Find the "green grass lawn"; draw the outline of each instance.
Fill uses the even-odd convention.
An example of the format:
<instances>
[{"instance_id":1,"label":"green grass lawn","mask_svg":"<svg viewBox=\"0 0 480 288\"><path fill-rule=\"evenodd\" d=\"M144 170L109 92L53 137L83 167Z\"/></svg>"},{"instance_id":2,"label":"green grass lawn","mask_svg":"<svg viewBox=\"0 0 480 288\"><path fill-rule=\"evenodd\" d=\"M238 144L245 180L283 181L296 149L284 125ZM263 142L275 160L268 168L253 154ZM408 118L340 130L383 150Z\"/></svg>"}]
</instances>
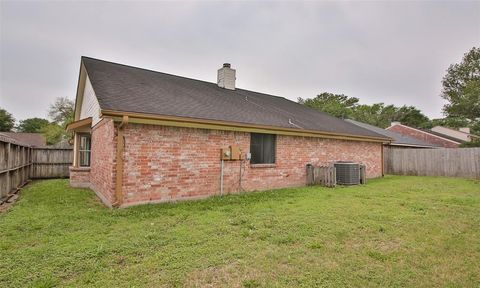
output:
<instances>
[{"instance_id":1,"label":"green grass lawn","mask_svg":"<svg viewBox=\"0 0 480 288\"><path fill-rule=\"evenodd\" d=\"M240 287L383 286L404 287L480 287L480 182L471 180L427 177L388 177L370 181L367 185L333 189L316 187L279 190L211 198L206 200L171 204L147 205L115 210L104 208L90 190L69 188L67 180L54 180L35 182L22 190L19 202L7 212L0 214L0 287L94 286L99 287L217 286Z\"/></svg>"}]
</instances>

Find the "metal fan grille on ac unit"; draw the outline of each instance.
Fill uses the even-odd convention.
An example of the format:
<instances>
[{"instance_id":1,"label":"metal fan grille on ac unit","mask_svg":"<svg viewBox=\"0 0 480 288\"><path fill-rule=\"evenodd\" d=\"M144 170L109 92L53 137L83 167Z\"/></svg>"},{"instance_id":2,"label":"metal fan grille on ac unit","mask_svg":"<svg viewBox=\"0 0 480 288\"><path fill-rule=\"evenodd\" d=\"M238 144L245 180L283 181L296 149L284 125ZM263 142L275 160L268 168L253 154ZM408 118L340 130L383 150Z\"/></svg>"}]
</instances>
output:
<instances>
[{"instance_id":1,"label":"metal fan grille on ac unit","mask_svg":"<svg viewBox=\"0 0 480 288\"><path fill-rule=\"evenodd\" d=\"M360 167L359 163L343 161L339 161L334 163L334 167L336 168L336 176L337 184L342 185L355 185L360 184Z\"/></svg>"}]
</instances>

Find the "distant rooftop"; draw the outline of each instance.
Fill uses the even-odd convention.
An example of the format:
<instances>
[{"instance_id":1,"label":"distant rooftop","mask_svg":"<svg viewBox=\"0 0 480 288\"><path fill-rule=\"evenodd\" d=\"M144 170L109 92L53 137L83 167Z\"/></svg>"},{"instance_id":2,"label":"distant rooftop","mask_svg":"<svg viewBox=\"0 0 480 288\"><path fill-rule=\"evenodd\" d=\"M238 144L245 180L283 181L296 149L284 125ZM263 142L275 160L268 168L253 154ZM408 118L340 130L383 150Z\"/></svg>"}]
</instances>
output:
<instances>
[{"instance_id":1,"label":"distant rooftop","mask_svg":"<svg viewBox=\"0 0 480 288\"><path fill-rule=\"evenodd\" d=\"M441 137L458 143L461 144L461 143L465 143L466 141L459 139L455 137L450 136L443 133L438 133L440 132L433 131L429 129L419 129L427 133ZM467 132L466 134L468 134Z\"/></svg>"},{"instance_id":2,"label":"distant rooftop","mask_svg":"<svg viewBox=\"0 0 480 288\"><path fill-rule=\"evenodd\" d=\"M20 143L25 144L29 146L40 147L46 146L46 140L42 133L33 133L11 132L0 132L0 135L13 139Z\"/></svg>"},{"instance_id":3,"label":"distant rooftop","mask_svg":"<svg viewBox=\"0 0 480 288\"><path fill-rule=\"evenodd\" d=\"M349 119L346 119L346 121L359 126L363 128L367 129L378 134L380 134L393 139L392 145L404 146L421 147L441 147L436 145L425 142L421 140L410 137L391 131L387 130L368 124Z\"/></svg>"}]
</instances>

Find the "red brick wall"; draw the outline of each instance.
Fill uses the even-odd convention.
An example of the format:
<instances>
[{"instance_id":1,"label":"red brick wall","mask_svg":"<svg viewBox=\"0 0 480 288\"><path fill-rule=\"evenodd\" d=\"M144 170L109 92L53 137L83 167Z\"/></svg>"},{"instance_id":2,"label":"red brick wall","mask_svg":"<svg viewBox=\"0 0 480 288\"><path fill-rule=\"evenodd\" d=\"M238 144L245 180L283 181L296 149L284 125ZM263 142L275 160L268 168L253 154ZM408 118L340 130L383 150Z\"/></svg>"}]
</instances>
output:
<instances>
[{"instance_id":1,"label":"red brick wall","mask_svg":"<svg viewBox=\"0 0 480 288\"><path fill-rule=\"evenodd\" d=\"M418 139L434 145L439 145L446 148L458 148L460 144L457 144L448 140L444 139L441 138L431 134L420 131L419 130L404 126L405 125L393 125L395 126L388 127L387 130L402 134L403 135Z\"/></svg>"},{"instance_id":2,"label":"red brick wall","mask_svg":"<svg viewBox=\"0 0 480 288\"><path fill-rule=\"evenodd\" d=\"M93 127L91 136L92 142L91 149L91 171L90 175L91 187L97 194L108 206L115 202L115 175L116 153L116 138L114 124L113 120L109 119L104 119Z\"/></svg>"},{"instance_id":3,"label":"red brick wall","mask_svg":"<svg viewBox=\"0 0 480 288\"><path fill-rule=\"evenodd\" d=\"M124 184L123 188L124 205L147 202L157 202L182 199L206 197L220 193L220 148L225 148L231 145L238 145L244 153L249 151L250 133L159 126L134 124L128 124L125 131ZM365 163L367 167L367 177L381 177L381 155L382 145L376 143L336 140L306 137L278 136L277 138L276 163L274 167L251 167L247 162L242 165L242 189L247 191L306 185L306 171L305 167L306 163L316 164L327 163L338 160L351 160ZM225 162L224 192L228 193L239 191L240 169L241 161ZM95 161L106 162L112 153L106 153L101 160L95 159L100 154L92 155ZM107 191L113 191L113 177L107 177L111 186ZM92 165L92 179L95 173ZM92 147L100 143L94 141Z\"/></svg>"},{"instance_id":4,"label":"red brick wall","mask_svg":"<svg viewBox=\"0 0 480 288\"><path fill-rule=\"evenodd\" d=\"M90 186L90 168L80 167L69 167L69 176L70 184L72 187L83 188L89 188Z\"/></svg>"}]
</instances>

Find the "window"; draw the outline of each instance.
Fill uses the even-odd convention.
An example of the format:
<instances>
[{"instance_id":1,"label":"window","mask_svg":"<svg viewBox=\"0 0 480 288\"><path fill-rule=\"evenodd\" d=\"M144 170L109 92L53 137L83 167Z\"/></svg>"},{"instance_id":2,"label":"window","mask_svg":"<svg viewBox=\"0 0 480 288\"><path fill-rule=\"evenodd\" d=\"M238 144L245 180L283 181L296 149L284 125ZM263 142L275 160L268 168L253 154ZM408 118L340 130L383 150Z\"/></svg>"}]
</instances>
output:
<instances>
[{"instance_id":1,"label":"window","mask_svg":"<svg viewBox=\"0 0 480 288\"><path fill-rule=\"evenodd\" d=\"M91 144L91 140L90 135L86 134L83 134L79 135L79 166L84 167L89 167L90 165Z\"/></svg>"},{"instance_id":2,"label":"window","mask_svg":"<svg viewBox=\"0 0 480 288\"><path fill-rule=\"evenodd\" d=\"M251 133L251 139L250 146L251 158L250 163L255 164L271 164L275 163L276 145L276 135L270 134L265 134Z\"/></svg>"}]
</instances>

